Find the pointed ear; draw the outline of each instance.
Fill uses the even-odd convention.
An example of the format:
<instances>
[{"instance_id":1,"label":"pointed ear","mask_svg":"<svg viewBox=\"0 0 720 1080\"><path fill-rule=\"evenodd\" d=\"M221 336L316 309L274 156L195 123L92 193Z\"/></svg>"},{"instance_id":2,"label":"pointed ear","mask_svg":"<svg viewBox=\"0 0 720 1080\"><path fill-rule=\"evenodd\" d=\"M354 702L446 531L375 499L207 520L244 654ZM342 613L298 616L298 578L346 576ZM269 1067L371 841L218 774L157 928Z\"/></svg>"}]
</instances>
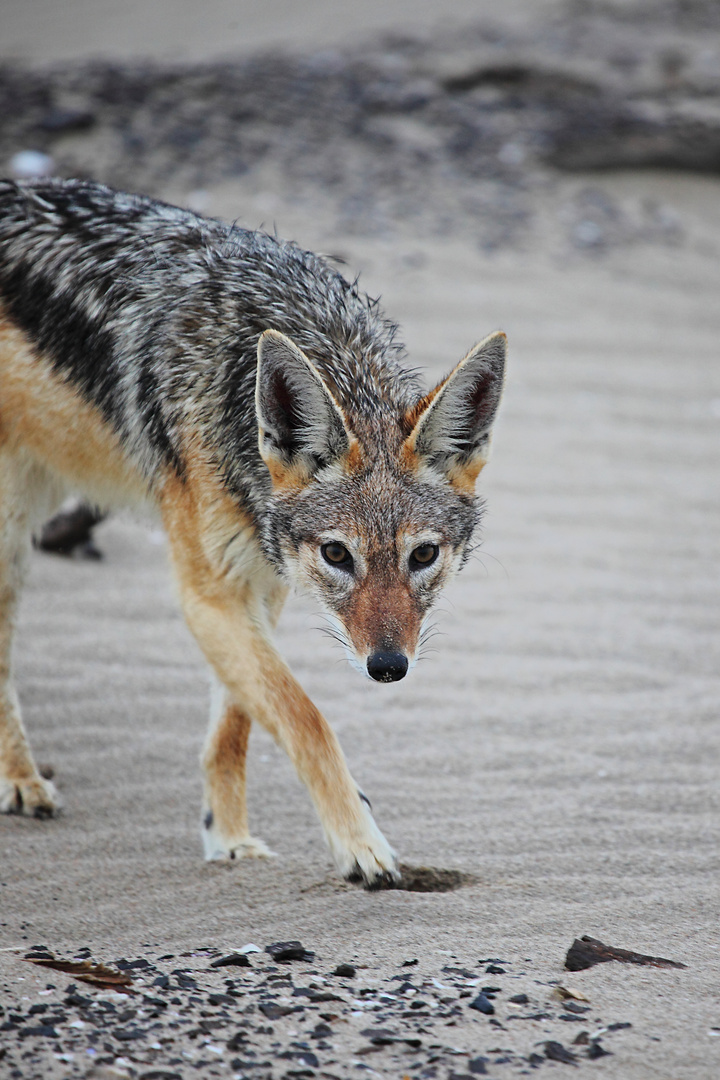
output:
<instances>
[{"instance_id":1,"label":"pointed ear","mask_svg":"<svg viewBox=\"0 0 720 1080\"><path fill-rule=\"evenodd\" d=\"M462 490L472 491L478 474L488 459L491 430L503 388L506 352L506 335L497 331L474 347L443 382L421 400L411 416L414 426L406 442L406 453L443 472L453 484Z\"/></svg>"},{"instance_id":2,"label":"pointed ear","mask_svg":"<svg viewBox=\"0 0 720 1080\"><path fill-rule=\"evenodd\" d=\"M269 469L274 483L278 485L307 482L313 474L348 451L351 441L340 408L330 394L317 370L298 347L286 336L276 330L266 330L259 339L256 390L256 410L258 423L260 452Z\"/></svg>"}]
</instances>

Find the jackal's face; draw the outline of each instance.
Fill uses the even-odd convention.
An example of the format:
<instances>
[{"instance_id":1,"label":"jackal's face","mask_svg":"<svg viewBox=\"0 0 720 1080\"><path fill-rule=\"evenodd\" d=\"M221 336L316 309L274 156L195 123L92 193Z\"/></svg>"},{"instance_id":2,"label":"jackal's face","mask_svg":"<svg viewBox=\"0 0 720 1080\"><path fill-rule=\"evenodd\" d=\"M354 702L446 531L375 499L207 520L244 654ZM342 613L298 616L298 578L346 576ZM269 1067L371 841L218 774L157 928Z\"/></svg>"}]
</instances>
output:
<instances>
[{"instance_id":1,"label":"jackal's face","mask_svg":"<svg viewBox=\"0 0 720 1080\"><path fill-rule=\"evenodd\" d=\"M465 561L479 513L473 484L487 457L490 432L501 393L505 351L505 335L495 334L477 346L437 388L394 421L380 412L355 422L354 431L315 367L289 339L271 330L260 338L257 401L261 453L269 469L274 486L264 539L266 552L284 576L302 585L321 601L353 663L379 682L401 680L418 657L428 614L440 590Z\"/></svg>"}]
</instances>

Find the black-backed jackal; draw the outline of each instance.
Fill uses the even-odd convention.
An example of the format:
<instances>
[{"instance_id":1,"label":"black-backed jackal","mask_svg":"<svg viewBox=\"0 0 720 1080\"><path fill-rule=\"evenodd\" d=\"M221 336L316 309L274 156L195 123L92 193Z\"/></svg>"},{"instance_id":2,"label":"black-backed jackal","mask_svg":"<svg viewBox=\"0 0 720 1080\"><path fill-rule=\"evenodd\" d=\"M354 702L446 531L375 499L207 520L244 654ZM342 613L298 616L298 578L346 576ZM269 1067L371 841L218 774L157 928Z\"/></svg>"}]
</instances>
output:
<instances>
[{"instance_id":1,"label":"black-backed jackal","mask_svg":"<svg viewBox=\"0 0 720 1080\"><path fill-rule=\"evenodd\" d=\"M286 751L311 795L341 874L373 884L397 873L395 855L379 830L327 723L297 683L271 642L289 583L309 588L333 618L353 663L379 682L401 679L416 658L423 622L439 590L464 562L479 515L474 482L484 463L503 381L505 337L497 332L475 347L437 387L423 395L414 376L402 367L403 349L378 307L320 258L270 236L233 227L154 201L78 180L0 184L0 810L44 816L58 806L53 786L39 775L25 736L10 675L12 631L24 552L31 530L70 492L81 492L100 506L149 501L160 508L184 614L217 679L203 760L205 784L202 830L206 856L211 859L267 854L264 844L249 835L245 798L245 753L251 722L260 723Z\"/></svg>"}]
</instances>

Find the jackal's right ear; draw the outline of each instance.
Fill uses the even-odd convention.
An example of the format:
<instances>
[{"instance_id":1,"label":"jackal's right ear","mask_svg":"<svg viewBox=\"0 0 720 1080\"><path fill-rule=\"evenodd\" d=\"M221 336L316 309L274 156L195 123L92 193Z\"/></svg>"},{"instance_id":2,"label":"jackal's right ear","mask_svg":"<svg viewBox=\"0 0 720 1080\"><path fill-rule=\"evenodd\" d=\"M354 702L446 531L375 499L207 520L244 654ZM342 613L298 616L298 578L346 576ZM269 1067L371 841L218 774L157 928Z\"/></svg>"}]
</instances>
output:
<instances>
[{"instance_id":1,"label":"jackal's right ear","mask_svg":"<svg viewBox=\"0 0 720 1080\"><path fill-rule=\"evenodd\" d=\"M446 379L420 401L407 419L413 426L405 444L406 456L411 462L423 462L444 473L453 485L464 491L471 492L478 474L488 458L491 431L503 388L506 352L506 335L497 331L475 346Z\"/></svg>"},{"instance_id":2,"label":"jackal's right ear","mask_svg":"<svg viewBox=\"0 0 720 1080\"><path fill-rule=\"evenodd\" d=\"M256 409L259 432L259 449L276 485L305 482L322 467L333 462L348 451L351 440L340 409L325 385L318 371L299 348L286 336L276 330L266 330L259 339L256 390Z\"/></svg>"}]
</instances>

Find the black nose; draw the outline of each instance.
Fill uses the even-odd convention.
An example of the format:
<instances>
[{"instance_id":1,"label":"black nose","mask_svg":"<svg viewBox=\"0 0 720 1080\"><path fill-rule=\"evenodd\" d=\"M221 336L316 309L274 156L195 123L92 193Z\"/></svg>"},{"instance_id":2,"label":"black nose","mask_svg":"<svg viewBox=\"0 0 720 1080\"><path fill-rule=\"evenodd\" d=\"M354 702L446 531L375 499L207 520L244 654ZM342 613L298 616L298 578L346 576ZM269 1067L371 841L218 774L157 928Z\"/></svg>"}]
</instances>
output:
<instances>
[{"instance_id":1,"label":"black nose","mask_svg":"<svg viewBox=\"0 0 720 1080\"><path fill-rule=\"evenodd\" d=\"M386 652L377 652L369 657L367 661L367 669L370 677L379 682L392 682L400 680L406 675L408 668L408 661L406 656L400 653Z\"/></svg>"}]
</instances>

